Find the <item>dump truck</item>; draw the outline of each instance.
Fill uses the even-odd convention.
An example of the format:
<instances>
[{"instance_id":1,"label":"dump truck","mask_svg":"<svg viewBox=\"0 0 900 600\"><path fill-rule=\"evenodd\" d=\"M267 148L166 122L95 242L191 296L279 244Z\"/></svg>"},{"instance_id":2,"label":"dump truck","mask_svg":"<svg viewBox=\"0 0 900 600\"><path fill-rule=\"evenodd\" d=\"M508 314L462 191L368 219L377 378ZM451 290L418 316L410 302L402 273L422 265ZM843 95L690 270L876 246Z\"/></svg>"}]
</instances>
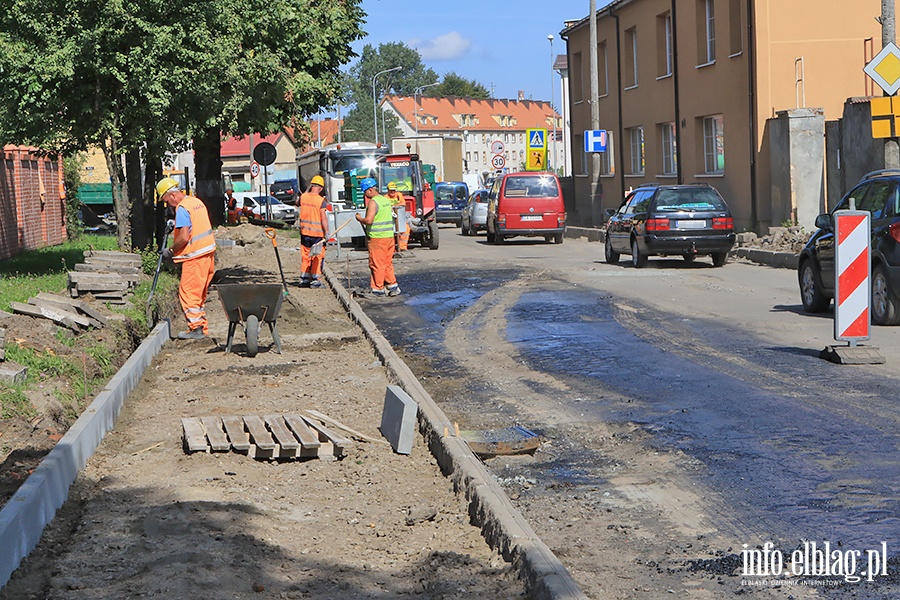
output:
<instances>
[{"instance_id":1,"label":"dump truck","mask_svg":"<svg viewBox=\"0 0 900 600\"><path fill-rule=\"evenodd\" d=\"M392 139L392 153L397 154L417 154L422 163L435 165L435 182L452 181L463 181L463 139L458 136L420 136L418 137L398 137Z\"/></svg>"}]
</instances>

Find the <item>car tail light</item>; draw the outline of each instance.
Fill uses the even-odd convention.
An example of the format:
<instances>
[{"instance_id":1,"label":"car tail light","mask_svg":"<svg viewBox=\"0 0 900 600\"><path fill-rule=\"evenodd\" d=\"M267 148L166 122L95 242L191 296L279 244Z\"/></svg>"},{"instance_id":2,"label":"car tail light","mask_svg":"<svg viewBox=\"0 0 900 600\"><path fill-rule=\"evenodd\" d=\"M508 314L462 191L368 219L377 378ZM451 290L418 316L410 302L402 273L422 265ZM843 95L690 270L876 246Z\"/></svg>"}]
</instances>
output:
<instances>
[{"instance_id":1,"label":"car tail light","mask_svg":"<svg viewBox=\"0 0 900 600\"><path fill-rule=\"evenodd\" d=\"M900 242L900 221L891 224L889 228L889 234L895 241Z\"/></svg>"},{"instance_id":2,"label":"car tail light","mask_svg":"<svg viewBox=\"0 0 900 600\"><path fill-rule=\"evenodd\" d=\"M505 226L506 222L506 214L504 213L500 213L498 214L498 218L497 220L499 225L504 226Z\"/></svg>"},{"instance_id":3,"label":"car tail light","mask_svg":"<svg viewBox=\"0 0 900 600\"><path fill-rule=\"evenodd\" d=\"M646 231L668 231L670 228L670 223L669 219L661 218L656 218L652 219L648 219L646 222Z\"/></svg>"},{"instance_id":4,"label":"car tail light","mask_svg":"<svg viewBox=\"0 0 900 600\"><path fill-rule=\"evenodd\" d=\"M719 218L713 218L712 223L712 228L715 230L730 230L734 228L733 223L733 217L721 217Z\"/></svg>"},{"instance_id":5,"label":"car tail light","mask_svg":"<svg viewBox=\"0 0 900 600\"><path fill-rule=\"evenodd\" d=\"M566 213L564 212L560 214L558 214L558 219L557 217L558 223L558 227L563 227L565 226L566 218Z\"/></svg>"}]
</instances>

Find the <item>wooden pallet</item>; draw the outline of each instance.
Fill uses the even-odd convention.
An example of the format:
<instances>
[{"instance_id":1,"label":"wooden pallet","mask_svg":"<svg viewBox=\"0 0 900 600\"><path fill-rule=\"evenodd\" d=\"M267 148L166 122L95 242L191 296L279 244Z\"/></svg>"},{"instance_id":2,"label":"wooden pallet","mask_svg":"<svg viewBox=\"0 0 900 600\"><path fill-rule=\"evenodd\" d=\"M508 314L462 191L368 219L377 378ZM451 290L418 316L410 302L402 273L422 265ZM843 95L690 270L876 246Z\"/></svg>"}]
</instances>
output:
<instances>
[{"instance_id":1,"label":"wooden pallet","mask_svg":"<svg viewBox=\"0 0 900 600\"><path fill-rule=\"evenodd\" d=\"M203 417L182 418L184 451L189 454L196 452L238 452L259 459L293 459L316 458L324 460L335 460L343 457L346 449L353 445L353 441L333 431L318 419L294 414L287 415Z\"/></svg>"}]
</instances>

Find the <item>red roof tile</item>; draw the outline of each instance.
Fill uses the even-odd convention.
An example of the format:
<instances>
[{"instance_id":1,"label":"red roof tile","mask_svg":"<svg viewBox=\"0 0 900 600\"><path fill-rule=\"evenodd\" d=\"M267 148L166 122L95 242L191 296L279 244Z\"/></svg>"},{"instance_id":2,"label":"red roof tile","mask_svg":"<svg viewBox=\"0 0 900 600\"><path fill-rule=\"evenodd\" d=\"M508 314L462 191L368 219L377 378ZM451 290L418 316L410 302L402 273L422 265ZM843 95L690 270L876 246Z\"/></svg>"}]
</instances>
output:
<instances>
[{"instance_id":1,"label":"red roof tile","mask_svg":"<svg viewBox=\"0 0 900 600\"><path fill-rule=\"evenodd\" d=\"M473 132L506 130L511 131L523 131L530 128L552 128L552 114L559 120L559 114L552 110L549 102L529 100L483 99L456 97L420 97L418 101L420 118L418 128L420 132L440 132L469 130ZM414 116L416 108L414 97L386 96L384 102L388 103L401 118L415 128Z\"/></svg>"}]
</instances>

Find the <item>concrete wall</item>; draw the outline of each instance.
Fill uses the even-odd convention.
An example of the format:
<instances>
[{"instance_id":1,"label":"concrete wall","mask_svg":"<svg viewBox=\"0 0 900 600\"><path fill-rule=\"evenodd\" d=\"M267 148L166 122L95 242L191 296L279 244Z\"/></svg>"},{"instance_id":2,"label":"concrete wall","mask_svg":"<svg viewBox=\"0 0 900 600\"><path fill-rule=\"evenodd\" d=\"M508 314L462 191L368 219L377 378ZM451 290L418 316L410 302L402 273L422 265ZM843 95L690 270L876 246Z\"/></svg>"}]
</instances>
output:
<instances>
[{"instance_id":1,"label":"concrete wall","mask_svg":"<svg viewBox=\"0 0 900 600\"><path fill-rule=\"evenodd\" d=\"M816 216L824 211L824 113L822 109L796 109L777 112L777 118L767 121L770 156L770 216L773 226L787 221L813 231Z\"/></svg>"},{"instance_id":2,"label":"concrete wall","mask_svg":"<svg viewBox=\"0 0 900 600\"><path fill-rule=\"evenodd\" d=\"M15 256L24 251L60 244L67 239L65 216L65 196L61 161L38 155L35 148L4 145L0 165L0 260Z\"/></svg>"}]
</instances>

